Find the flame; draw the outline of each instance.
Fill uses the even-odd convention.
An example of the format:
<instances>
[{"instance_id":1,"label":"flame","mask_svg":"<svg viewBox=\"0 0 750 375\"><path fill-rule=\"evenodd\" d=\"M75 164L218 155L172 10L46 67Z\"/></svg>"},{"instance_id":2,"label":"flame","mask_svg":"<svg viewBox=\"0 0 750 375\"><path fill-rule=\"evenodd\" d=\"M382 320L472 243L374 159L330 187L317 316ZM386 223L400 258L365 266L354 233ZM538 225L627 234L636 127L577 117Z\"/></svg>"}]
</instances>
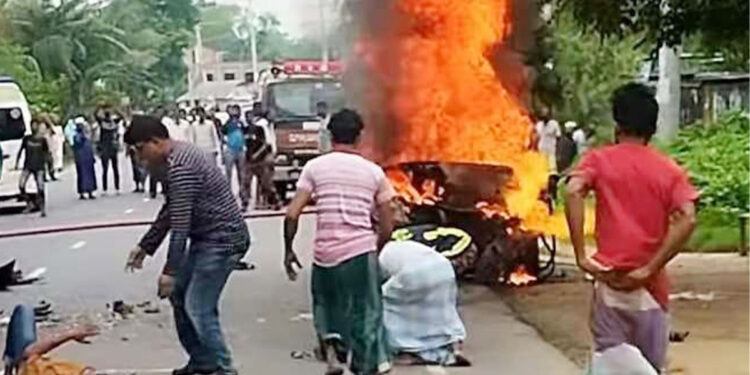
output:
<instances>
[{"instance_id":1,"label":"flame","mask_svg":"<svg viewBox=\"0 0 750 375\"><path fill-rule=\"evenodd\" d=\"M537 281L537 277L530 274L526 269L524 265L519 265L510 275L508 279L508 283L515 286L521 286L528 285L536 281Z\"/></svg>"},{"instance_id":2,"label":"flame","mask_svg":"<svg viewBox=\"0 0 750 375\"><path fill-rule=\"evenodd\" d=\"M422 184L421 192L412 184L412 177L405 171L398 169L392 169L387 171L387 176L394 188L395 192L409 204L420 205L434 205L442 199L443 188L438 188L436 181L427 179Z\"/></svg>"},{"instance_id":3,"label":"flame","mask_svg":"<svg viewBox=\"0 0 750 375\"><path fill-rule=\"evenodd\" d=\"M410 162L435 161L500 165L512 168L513 178L503 195L507 215L519 218L527 228L544 232L549 214L546 205L539 200L540 192L547 187L548 169L546 158L528 148L533 130L532 122L518 95L503 85L500 75L519 77L525 83L526 70L519 59L502 64L504 71L498 72L493 64L498 48L506 45L513 29L511 0L392 0L389 28L385 31L379 28L364 32L355 48L358 58L373 74L369 79L382 87L371 102L382 103L385 108L375 108L373 112L389 114L387 119L372 118L376 128L394 128L386 142L392 149L380 150L379 161L388 165ZM401 195L414 202L435 200L435 196L426 192L431 187L423 186L422 193L406 184L405 175L394 173L389 176Z\"/></svg>"}]
</instances>

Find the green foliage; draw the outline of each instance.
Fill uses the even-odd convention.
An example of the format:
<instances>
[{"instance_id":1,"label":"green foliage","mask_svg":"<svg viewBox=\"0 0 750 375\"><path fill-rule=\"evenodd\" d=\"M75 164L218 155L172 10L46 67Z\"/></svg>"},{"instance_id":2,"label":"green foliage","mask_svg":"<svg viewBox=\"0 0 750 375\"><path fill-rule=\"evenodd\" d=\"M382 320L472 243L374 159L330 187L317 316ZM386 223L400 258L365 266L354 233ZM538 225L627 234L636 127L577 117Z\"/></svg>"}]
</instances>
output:
<instances>
[{"instance_id":1,"label":"green foliage","mask_svg":"<svg viewBox=\"0 0 750 375\"><path fill-rule=\"evenodd\" d=\"M750 24L748 17L750 6L747 0L670 0L668 10L663 12L662 4L665 0L563 0L564 6L571 7L575 18L585 27L590 27L606 36L623 37L634 34L641 34L645 43L649 42L653 50L664 44L671 46L682 44L684 38L699 34L702 44L702 49L712 52L721 52L729 62L733 62L735 66L747 67L750 50L748 43Z\"/></svg>"},{"instance_id":2,"label":"green foliage","mask_svg":"<svg viewBox=\"0 0 750 375\"><path fill-rule=\"evenodd\" d=\"M113 0L106 2L94 2L86 0L65 0L58 2L46 0L12 0L0 2L0 36L7 34L11 42L23 48L12 52L21 56L25 67L31 66L37 74L36 80L20 78L32 107L59 108L67 114L86 111L101 102L128 103L134 106L140 106L156 98L163 100L173 100L185 89L184 76L186 69L182 60L184 50L189 44L193 28L198 19L198 11L189 0ZM61 90L55 96L59 102L51 104L49 98L57 89ZM14 72L13 76L24 76L23 72Z\"/></svg>"},{"instance_id":3,"label":"green foliage","mask_svg":"<svg viewBox=\"0 0 750 375\"><path fill-rule=\"evenodd\" d=\"M204 44L224 52L225 61L249 60L251 53L250 48L250 27L248 18L242 16L238 6L230 5L221 5L204 8L201 15L202 37ZM272 14L259 14L255 21L257 50L259 61L270 61L284 59L315 59L321 56L321 45L319 41L311 38L294 39L282 31L280 21Z\"/></svg>"},{"instance_id":4,"label":"green foliage","mask_svg":"<svg viewBox=\"0 0 750 375\"><path fill-rule=\"evenodd\" d=\"M667 149L689 173L693 183L702 191L701 206L726 213L729 221L734 221L733 217L740 213L747 213L749 209L750 183L748 179L750 172L750 146L748 139L750 124L747 113L737 113L726 114L715 124L695 124L682 131Z\"/></svg>"},{"instance_id":5,"label":"green foliage","mask_svg":"<svg viewBox=\"0 0 750 375\"><path fill-rule=\"evenodd\" d=\"M539 79L558 90L556 94L545 94L552 99L553 116L560 121L574 121L591 129L598 141L611 140L613 132L613 125L610 100L612 92L621 85L632 80L636 74L645 55L644 51L635 47L638 38L632 37L620 39L602 37L594 32L583 30L574 20L570 11L563 10L555 18L549 38L549 47L553 50L551 60L552 70L543 69Z\"/></svg>"},{"instance_id":6,"label":"green foliage","mask_svg":"<svg viewBox=\"0 0 750 375\"><path fill-rule=\"evenodd\" d=\"M67 81L63 78L59 78L55 80L43 80L33 59L26 55L23 48L0 40L0 75L10 76L17 82L24 92L32 108L31 109L36 112L46 112L61 115L64 107L64 93L67 88Z\"/></svg>"}]
</instances>

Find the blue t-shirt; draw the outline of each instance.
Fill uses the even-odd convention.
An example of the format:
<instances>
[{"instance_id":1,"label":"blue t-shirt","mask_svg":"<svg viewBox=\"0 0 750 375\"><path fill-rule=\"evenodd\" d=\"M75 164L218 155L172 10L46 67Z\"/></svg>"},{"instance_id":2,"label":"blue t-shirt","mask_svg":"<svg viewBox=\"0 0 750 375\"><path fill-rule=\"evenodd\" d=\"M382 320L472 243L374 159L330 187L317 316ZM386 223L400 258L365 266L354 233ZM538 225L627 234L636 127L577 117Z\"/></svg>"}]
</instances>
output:
<instances>
[{"instance_id":1,"label":"blue t-shirt","mask_svg":"<svg viewBox=\"0 0 750 375\"><path fill-rule=\"evenodd\" d=\"M226 143L229 150L235 153L242 153L244 150L244 143L245 145L244 135L241 122L235 119L230 119L225 126L224 131L226 135Z\"/></svg>"}]
</instances>

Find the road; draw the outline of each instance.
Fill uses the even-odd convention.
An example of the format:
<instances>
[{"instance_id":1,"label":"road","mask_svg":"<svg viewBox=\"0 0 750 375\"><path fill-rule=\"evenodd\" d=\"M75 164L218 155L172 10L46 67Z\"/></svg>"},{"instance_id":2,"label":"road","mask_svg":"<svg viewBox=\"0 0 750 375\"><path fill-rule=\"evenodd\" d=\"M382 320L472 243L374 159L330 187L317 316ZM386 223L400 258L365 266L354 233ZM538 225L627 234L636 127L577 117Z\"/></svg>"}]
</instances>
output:
<instances>
[{"instance_id":1,"label":"road","mask_svg":"<svg viewBox=\"0 0 750 375\"><path fill-rule=\"evenodd\" d=\"M146 228L130 227L0 239L0 258L16 258L20 267L27 271L39 267L48 267L45 281L0 293L0 310L7 311L19 302L34 303L45 299L53 304L56 313L66 321L92 320L103 325L103 334L90 345L71 344L59 350L60 355L89 363L100 369L146 369L156 372L183 364L184 357L176 340L168 304L155 299L155 282L166 254L162 248L154 259L150 259L142 272L130 275L124 272L124 261L129 250ZM290 354L295 351L310 352L315 343L312 323L309 319L308 265L297 283L287 281L281 267L281 220L272 218L250 221L253 243L249 259L258 266L255 270L236 272L231 278L222 302L224 327L241 373L294 374L321 374L324 366L309 359L293 359ZM481 287L462 287L461 311L469 332L465 350L475 367L467 369L416 368L396 368L394 374L537 374L572 375L582 372L550 345L544 342L532 328L518 321L498 296L489 290ZM161 200L145 200L143 196L130 193L81 202L74 193L74 172L68 171L61 182L50 185L49 217L45 219L32 215L0 216L0 232L105 221L146 219L153 216ZM160 307L160 313L149 315L139 310L127 320L112 320L107 313L107 304L120 299L133 304L150 301ZM300 227L299 250L309 249L314 231L311 218L306 218ZM303 263L309 265L311 253L302 251Z\"/></svg>"}]
</instances>

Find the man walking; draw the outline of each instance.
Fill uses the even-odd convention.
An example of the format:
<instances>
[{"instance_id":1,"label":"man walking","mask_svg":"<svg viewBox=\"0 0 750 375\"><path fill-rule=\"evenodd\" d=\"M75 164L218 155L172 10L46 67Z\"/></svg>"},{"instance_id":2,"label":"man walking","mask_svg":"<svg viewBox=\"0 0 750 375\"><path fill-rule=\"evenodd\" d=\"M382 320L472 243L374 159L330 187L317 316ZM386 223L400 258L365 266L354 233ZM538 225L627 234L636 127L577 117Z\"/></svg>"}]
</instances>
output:
<instances>
[{"instance_id":1,"label":"man walking","mask_svg":"<svg viewBox=\"0 0 750 375\"><path fill-rule=\"evenodd\" d=\"M41 217L46 217L45 191L44 176L46 166L51 157L46 139L41 134L40 123L36 120L31 120L32 134L24 137L17 155L14 168L18 169L21 155L25 153L24 158L24 165L19 182L19 191L22 198L27 201L26 186L29 178L33 176L37 190L37 204L41 211ZM32 202L28 202L27 212L30 212L32 208Z\"/></svg>"},{"instance_id":2,"label":"man walking","mask_svg":"<svg viewBox=\"0 0 750 375\"><path fill-rule=\"evenodd\" d=\"M300 214L314 197L317 209L317 224L311 286L312 290L314 323L328 366L327 374L343 374L341 362L345 362L348 352L352 353L351 370L356 374L376 374L388 371L390 367L384 332L382 298L377 254L389 239L393 226L393 215L390 206L394 193L382 169L357 153L356 146L363 128L362 118L353 110L343 110L332 117L329 127L332 134L333 152L306 163L299 180L297 194L288 208L284 229L285 247L284 265L289 278L294 281L298 275L295 266L301 266L292 247ZM379 221L375 223L372 217L377 217Z\"/></svg>"},{"instance_id":3,"label":"man walking","mask_svg":"<svg viewBox=\"0 0 750 375\"><path fill-rule=\"evenodd\" d=\"M207 155L195 146L170 139L167 130L156 117L135 116L125 136L125 142L135 148L153 174L165 174L166 200L154 223L130 255L127 264L129 271L140 269L146 256L153 255L167 234L171 232L167 261L158 282L158 297L169 299L173 307L176 328L181 343L190 358L187 365L174 371L173 375L212 374L236 374L220 325L218 307L220 296L231 272L247 251L250 241L249 232L227 182L219 169L209 161ZM189 239L191 248L185 251Z\"/></svg>"},{"instance_id":4,"label":"man walking","mask_svg":"<svg viewBox=\"0 0 750 375\"><path fill-rule=\"evenodd\" d=\"M617 124L615 145L588 152L573 172L567 188L566 211L571 237L579 267L595 277L591 325L594 341L593 373L641 374L645 375L665 373L668 338L668 320L667 311L669 287L664 267L682 248L695 227L695 202L699 196L682 169L673 161L649 146L648 142L656 130L658 104L646 86L633 83L619 88L613 96L613 117ZM591 257L587 257L584 242L584 199L590 191L594 192L597 202L596 217L597 221L596 236L598 251Z\"/></svg>"}]
</instances>

